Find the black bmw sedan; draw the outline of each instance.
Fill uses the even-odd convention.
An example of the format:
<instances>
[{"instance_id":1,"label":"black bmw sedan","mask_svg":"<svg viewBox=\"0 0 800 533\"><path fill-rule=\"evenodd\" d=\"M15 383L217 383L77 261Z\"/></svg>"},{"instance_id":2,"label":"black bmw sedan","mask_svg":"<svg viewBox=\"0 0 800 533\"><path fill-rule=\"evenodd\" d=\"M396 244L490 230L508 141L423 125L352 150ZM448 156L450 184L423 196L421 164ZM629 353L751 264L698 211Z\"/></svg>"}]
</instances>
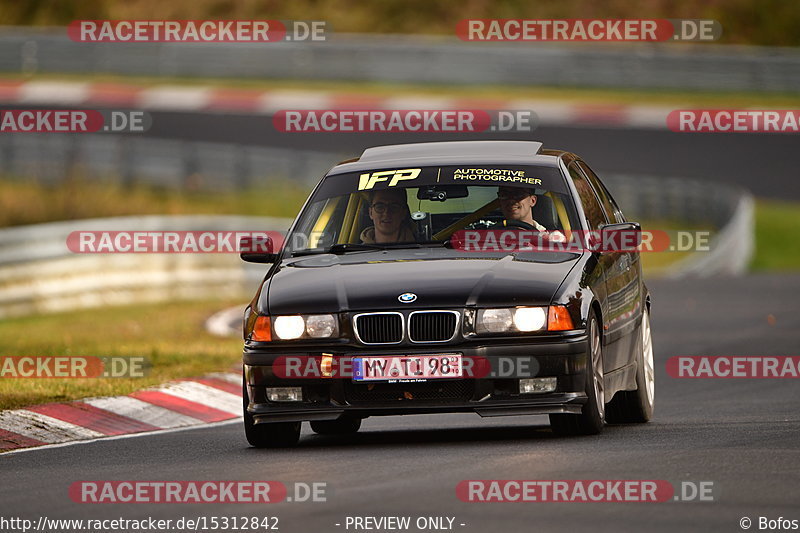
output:
<instances>
[{"instance_id":1,"label":"black bmw sedan","mask_svg":"<svg viewBox=\"0 0 800 533\"><path fill-rule=\"evenodd\" d=\"M245 312L243 366L244 423L248 441L255 447L291 446L298 442L302 421L309 421L315 433L354 433L368 416L468 412L484 416L548 414L554 432L566 435L597 434L606 423L641 423L651 419L654 400L654 369L649 317L650 297L643 280L637 244L607 246L639 231L639 224L627 221L609 192L585 162L570 152L545 149L537 142L501 141L462 141L384 146L367 149L360 157L334 166L314 189L283 242L267 241L260 249L241 252L244 260L269 264L263 283Z\"/></svg>"}]
</instances>

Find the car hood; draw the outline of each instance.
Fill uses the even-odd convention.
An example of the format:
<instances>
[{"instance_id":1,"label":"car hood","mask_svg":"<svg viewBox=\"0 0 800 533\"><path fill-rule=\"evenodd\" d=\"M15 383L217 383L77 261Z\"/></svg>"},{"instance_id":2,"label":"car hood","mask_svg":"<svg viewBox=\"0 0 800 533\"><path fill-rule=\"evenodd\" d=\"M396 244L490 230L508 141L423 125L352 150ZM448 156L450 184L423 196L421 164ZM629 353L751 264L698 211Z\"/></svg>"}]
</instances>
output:
<instances>
[{"instance_id":1,"label":"car hood","mask_svg":"<svg viewBox=\"0 0 800 533\"><path fill-rule=\"evenodd\" d=\"M268 290L262 292L269 300L259 304L271 314L318 313L391 309L451 308L476 306L548 305L559 286L576 263L578 255L566 253L545 253L508 255L496 257L472 256L437 257L425 251L351 253L340 256L328 254L293 259L283 264L270 278ZM415 293L416 301L401 304L397 297L406 292Z\"/></svg>"}]
</instances>

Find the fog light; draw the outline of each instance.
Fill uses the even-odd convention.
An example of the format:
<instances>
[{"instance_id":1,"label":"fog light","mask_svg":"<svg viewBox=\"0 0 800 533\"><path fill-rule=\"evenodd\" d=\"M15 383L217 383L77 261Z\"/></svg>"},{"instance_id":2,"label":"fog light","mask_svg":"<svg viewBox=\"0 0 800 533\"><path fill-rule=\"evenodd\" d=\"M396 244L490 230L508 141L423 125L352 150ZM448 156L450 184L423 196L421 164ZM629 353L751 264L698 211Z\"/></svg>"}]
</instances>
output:
<instances>
[{"instance_id":1,"label":"fog light","mask_svg":"<svg viewBox=\"0 0 800 533\"><path fill-rule=\"evenodd\" d=\"M267 400L275 402L293 402L302 401L302 387L277 387L275 388L266 388Z\"/></svg>"},{"instance_id":2,"label":"fog light","mask_svg":"<svg viewBox=\"0 0 800 533\"><path fill-rule=\"evenodd\" d=\"M549 377L545 378L520 379L519 388L521 394L538 393L545 393L554 391L556 389L557 381L557 377Z\"/></svg>"}]
</instances>

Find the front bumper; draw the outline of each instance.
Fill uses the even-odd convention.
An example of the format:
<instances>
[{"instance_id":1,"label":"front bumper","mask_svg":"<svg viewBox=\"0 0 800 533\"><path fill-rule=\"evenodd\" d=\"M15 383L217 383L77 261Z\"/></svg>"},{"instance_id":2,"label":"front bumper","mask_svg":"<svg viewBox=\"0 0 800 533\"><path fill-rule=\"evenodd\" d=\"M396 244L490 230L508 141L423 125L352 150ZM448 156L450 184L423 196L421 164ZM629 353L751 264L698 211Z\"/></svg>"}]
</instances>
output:
<instances>
[{"instance_id":1,"label":"front bumper","mask_svg":"<svg viewBox=\"0 0 800 533\"><path fill-rule=\"evenodd\" d=\"M343 417L360 417L391 415L473 412L485 417L492 416L562 413L579 413L586 401L585 384L587 357L585 333L555 338L527 338L524 342L504 343L483 339L479 344L446 346L438 345L417 345L393 349L379 349L336 347L294 350L254 347L246 347L243 356L247 398L247 410L256 423L292 421L331 420ZM382 383L371 385L354 382L351 378L283 377L273 369L273 363L284 357L318 357L323 353L331 353L336 358L349 358L360 355L420 355L440 353L460 353L466 358L481 358L491 364L492 372L482 377L451 380L430 380L424 383ZM522 395L519 391L519 379L529 377L556 377L558 382L554 392ZM303 402L272 402L267 399L267 387L302 387Z\"/></svg>"}]
</instances>

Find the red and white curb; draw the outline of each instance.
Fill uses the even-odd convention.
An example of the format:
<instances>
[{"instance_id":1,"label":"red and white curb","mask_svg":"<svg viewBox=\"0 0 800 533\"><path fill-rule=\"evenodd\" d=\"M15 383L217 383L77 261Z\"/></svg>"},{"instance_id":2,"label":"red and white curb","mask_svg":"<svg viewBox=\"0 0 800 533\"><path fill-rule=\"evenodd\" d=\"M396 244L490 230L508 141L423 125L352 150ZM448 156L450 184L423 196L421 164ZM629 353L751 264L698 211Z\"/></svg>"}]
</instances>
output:
<instances>
[{"instance_id":1,"label":"red and white curb","mask_svg":"<svg viewBox=\"0 0 800 533\"><path fill-rule=\"evenodd\" d=\"M395 97L332 91L266 90L162 85L145 87L118 83L92 83L57 81L6 81L0 81L0 103L19 105L47 105L120 107L153 110L186 111L240 112L270 115L281 110L324 109L372 109L376 110L435 109L533 110L538 116L542 125L572 125L610 127L667 129L667 116L676 107L588 103L543 99L531 99L461 98L414 95Z\"/></svg>"},{"instance_id":2,"label":"red and white curb","mask_svg":"<svg viewBox=\"0 0 800 533\"><path fill-rule=\"evenodd\" d=\"M6 451L52 444L195 426L235 419L242 415L241 375L233 373L213 373L198 379L174 381L161 386L135 392L127 396L91 398L70 402L38 405L16 410L0 411L0 451Z\"/></svg>"}]
</instances>

